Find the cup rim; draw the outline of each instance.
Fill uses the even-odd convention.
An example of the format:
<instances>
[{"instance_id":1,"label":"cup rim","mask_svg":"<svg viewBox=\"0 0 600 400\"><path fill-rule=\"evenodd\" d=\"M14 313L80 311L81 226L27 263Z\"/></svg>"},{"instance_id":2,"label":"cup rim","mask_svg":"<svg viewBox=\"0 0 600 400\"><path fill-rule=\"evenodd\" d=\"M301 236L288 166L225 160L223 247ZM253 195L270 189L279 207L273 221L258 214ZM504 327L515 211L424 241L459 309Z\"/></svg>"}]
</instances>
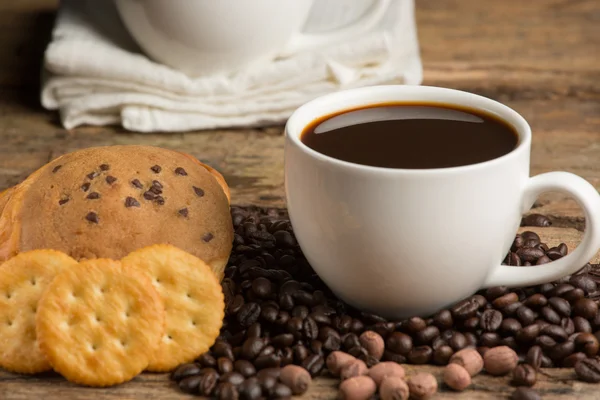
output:
<instances>
[{"instance_id":1,"label":"cup rim","mask_svg":"<svg viewBox=\"0 0 600 400\"><path fill-rule=\"evenodd\" d=\"M467 172L492 167L500 163L508 162L530 147L531 141L531 129L527 121L517 112L511 108L495 100L469 92L455 89L441 87L421 85L377 85L343 90L323 95L307 102L296 109L288 119L285 126L285 139L310 157L331 165L354 170L358 172L366 172L391 174L434 175ZM450 105L471 108L493 115L503 120L513 128L518 136L517 146L509 152L499 157L477 163L452 167L420 169L392 168L359 164L338 159L319 152L309 147L300 140L300 136L308 124L322 117L333 113L381 103L411 102L426 101L431 104ZM437 94L444 98L455 97L464 100L432 100L422 98ZM341 105L334 106L335 110L327 113L319 112L320 107L332 103ZM349 98L353 99L352 105L342 106L343 100ZM465 104L467 99L479 104ZM393 99L395 93L399 95L397 99Z\"/></svg>"}]
</instances>

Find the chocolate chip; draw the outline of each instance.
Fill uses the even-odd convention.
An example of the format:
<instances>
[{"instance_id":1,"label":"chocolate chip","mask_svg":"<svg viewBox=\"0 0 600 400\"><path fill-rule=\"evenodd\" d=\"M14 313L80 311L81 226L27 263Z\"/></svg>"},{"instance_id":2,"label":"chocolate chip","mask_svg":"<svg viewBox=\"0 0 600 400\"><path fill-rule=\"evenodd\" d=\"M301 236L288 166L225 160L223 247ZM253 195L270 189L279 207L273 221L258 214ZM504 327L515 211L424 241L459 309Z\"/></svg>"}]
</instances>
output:
<instances>
[{"instance_id":1,"label":"chocolate chip","mask_svg":"<svg viewBox=\"0 0 600 400\"><path fill-rule=\"evenodd\" d=\"M97 192L92 192L88 194L86 198L89 199L98 199L100 198L100 194Z\"/></svg>"},{"instance_id":2,"label":"chocolate chip","mask_svg":"<svg viewBox=\"0 0 600 400\"><path fill-rule=\"evenodd\" d=\"M62 168L62 165L58 165L56 166L52 169L52 173L55 173Z\"/></svg>"},{"instance_id":3,"label":"chocolate chip","mask_svg":"<svg viewBox=\"0 0 600 400\"><path fill-rule=\"evenodd\" d=\"M202 240L207 243L211 241L213 238L214 237L212 233L205 233L207 234L203 235Z\"/></svg>"},{"instance_id":4,"label":"chocolate chip","mask_svg":"<svg viewBox=\"0 0 600 400\"><path fill-rule=\"evenodd\" d=\"M163 185L158 181L157 180L153 180L152 182L152 186L161 189L163 188Z\"/></svg>"},{"instance_id":5,"label":"chocolate chip","mask_svg":"<svg viewBox=\"0 0 600 400\"><path fill-rule=\"evenodd\" d=\"M102 164L99 166L100 170L104 171L108 171L110 168L111 167L107 164Z\"/></svg>"},{"instance_id":6,"label":"chocolate chip","mask_svg":"<svg viewBox=\"0 0 600 400\"><path fill-rule=\"evenodd\" d=\"M87 175L88 180L89 179L92 180L99 175L97 172L92 172Z\"/></svg>"},{"instance_id":7,"label":"chocolate chip","mask_svg":"<svg viewBox=\"0 0 600 400\"><path fill-rule=\"evenodd\" d=\"M152 185L149 190L157 195L162 194L162 190L163 186L162 185L159 181L153 180L152 183Z\"/></svg>"},{"instance_id":8,"label":"chocolate chip","mask_svg":"<svg viewBox=\"0 0 600 400\"><path fill-rule=\"evenodd\" d=\"M188 217L188 210L187 208L183 208L183 209L178 210L178 212L181 216L186 217Z\"/></svg>"},{"instance_id":9,"label":"chocolate chip","mask_svg":"<svg viewBox=\"0 0 600 400\"><path fill-rule=\"evenodd\" d=\"M67 203L69 200L67 197L66 199L62 199L58 201L59 205L63 205Z\"/></svg>"},{"instance_id":10,"label":"chocolate chip","mask_svg":"<svg viewBox=\"0 0 600 400\"><path fill-rule=\"evenodd\" d=\"M88 182L84 183L81 187L81 189L85 192L87 192L88 191L90 187L90 183Z\"/></svg>"},{"instance_id":11,"label":"chocolate chip","mask_svg":"<svg viewBox=\"0 0 600 400\"><path fill-rule=\"evenodd\" d=\"M177 167L174 172L178 175L187 176L187 173L184 168L180 167Z\"/></svg>"},{"instance_id":12,"label":"chocolate chip","mask_svg":"<svg viewBox=\"0 0 600 400\"><path fill-rule=\"evenodd\" d=\"M90 222L94 223L98 223L99 219L97 214L94 212L89 212L86 216L85 218Z\"/></svg>"},{"instance_id":13,"label":"chocolate chip","mask_svg":"<svg viewBox=\"0 0 600 400\"><path fill-rule=\"evenodd\" d=\"M195 192L198 197L203 197L205 193L203 189L193 186L193 188Z\"/></svg>"},{"instance_id":14,"label":"chocolate chip","mask_svg":"<svg viewBox=\"0 0 600 400\"><path fill-rule=\"evenodd\" d=\"M133 186L139 189L142 189L143 187L142 183L137 179L135 179L131 181L132 186Z\"/></svg>"},{"instance_id":15,"label":"chocolate chip","mask_svg":"<svg viewBox=\"0 0 600 400\"><path fill-rule=\"evenodd\" d=\"M160 173L162 169L159 165L155 165L150 168L153 172L158 173Z\"/></svg>"},{"instance_id":16,"label":"chocolate chip","mask_svg":"<svg viewBox=\"0 0 600 400\"><path fill-rule=\"evenodd\" d=\"M143 197L147 200L154 200L156 198L156 194L150 191L146 191L143 195Z\"/></svg>"},{"instance_id":17,"label":"chocolate chip","mask_svg":"<svg viewBox=\"0 0 600 400\"><path fill-rule=\"evenodd\" d=\"M164 205L165 203L165 199L161 196L156 196L155 201L158 205Z\"/></svg>"},{"instance_id":18,"label":"chocolate chip","mask_svg":"<svg viewBox=\"0 0 600 400\"><path fill-rule=\"evenodd\" d=\"M127 197L125 201L125 207L129 208L130 207L140 207L140 203L134 198L132 197Z\"/></svg>"},{"instance_id":19,"label":"chocolate chip","mask_svg":"<svg viewBox=\"0 0 600 400\"><path fill-rule=\"evenodd\" d=\"M117 179L116 177L108 175L105 179L108 184L110 184L114 183Z\"/></svg>"}]
</instances>

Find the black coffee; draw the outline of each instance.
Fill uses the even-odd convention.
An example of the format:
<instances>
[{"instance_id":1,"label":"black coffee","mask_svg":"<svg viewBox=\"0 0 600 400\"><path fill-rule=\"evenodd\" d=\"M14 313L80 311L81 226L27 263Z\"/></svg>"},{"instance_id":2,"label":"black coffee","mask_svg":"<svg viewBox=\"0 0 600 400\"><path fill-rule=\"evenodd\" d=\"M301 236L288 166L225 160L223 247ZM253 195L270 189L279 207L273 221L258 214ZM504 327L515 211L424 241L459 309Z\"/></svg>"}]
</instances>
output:
<instances>
[{"instance_id":1,"label":"black coffee","mask_svg":"<svg viewBox=\"0 0 600 400\"><path fill-rule=\"evenodd\" d=\"M309 147L328 156L353 163L380 167L410 169L424 169L453 167L478 163L497 158L512 151L518 143L518 136L515 130L506 122L496 117L478 110L430 103L392 103L351 110L327 116L311 123L301 135L301 141Z\"/></svg>"}]
</instances>

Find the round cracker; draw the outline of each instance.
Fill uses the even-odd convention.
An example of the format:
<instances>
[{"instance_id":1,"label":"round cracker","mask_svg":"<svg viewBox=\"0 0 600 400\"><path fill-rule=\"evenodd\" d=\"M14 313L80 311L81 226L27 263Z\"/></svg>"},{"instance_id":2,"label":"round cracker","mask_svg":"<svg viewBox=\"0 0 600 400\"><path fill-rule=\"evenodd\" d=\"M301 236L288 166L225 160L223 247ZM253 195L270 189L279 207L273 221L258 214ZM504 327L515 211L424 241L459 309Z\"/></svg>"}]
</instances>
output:
<instances>
[{"instance_id":1,"label":"round cracker","mask_svg":"<svg viewBox=\"0 0 600 400\"><path fill-rule=\"evenodd\" d=\"M136 270L123 268L120 262L107 259L95 259L81 262L78 266L64 271L56 276L39 301L36 323L40 346L54 369L70 381L89 386L109 386L130 380L146 368L150 356L156 348L164 331L164 307L159 295L146 275Z\"/></svg>"},{"instance_id":2,"label":"round cracker","mask_svg":"<svg viewBox=\"0 0 600 400\"><path fill-rule=\"evenodd\" d=\"M65 268L77 266L78 262L67 255L59 251L43 249L20 253L0 265L0 366L7 370L19 373L32 374L50 370L51 366L45 356L39 349L35 322L38 302L42 295L44 290L58 273Z\"/></svg>"},{"instance_id":3,"label":"round cracker","mask_svg":"<svg viewBox=\"0 0 600 400\"><path fill-rule=\"evenodd\" d=\"M165 333L158 348L153 354L147 370L157 372L170 371L182 363L190 362L208 350L214 343L220 332L224 316L224 297L220 283L208 264L196 257L172 245L153 245L133 252L122 259L123 267L142 270L149 274L154 285L161 296L165 306L166 322Z\"/></svg>"}]
</instances>

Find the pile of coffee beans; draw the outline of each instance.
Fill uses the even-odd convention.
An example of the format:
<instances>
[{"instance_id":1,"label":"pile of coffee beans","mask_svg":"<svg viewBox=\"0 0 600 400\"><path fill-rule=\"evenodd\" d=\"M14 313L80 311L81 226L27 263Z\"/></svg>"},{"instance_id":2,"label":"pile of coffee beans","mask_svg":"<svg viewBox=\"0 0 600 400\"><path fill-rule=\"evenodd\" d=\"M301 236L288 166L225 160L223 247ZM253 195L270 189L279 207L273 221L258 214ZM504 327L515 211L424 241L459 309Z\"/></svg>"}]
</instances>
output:
<instances>
[{"instance_id":1,"label":"pile of coffee beans","mask_svg":"<svg viewBox=\"0 0 600 400\"><path fill-rule=\"evenodd\" d=\"M515 289L496 287L484 290L428 318L415 317L398 321L393 321L354 309L335 297L315 273L302 254L285 210L232 207L232 215L235 229L234 248L222 283L226 302L226 315L220 336L210 350L191 364L180 365L171 375L183 392L225 399L285 398L306 391L311 378L324 374L333 375L325 362L332 352L344 352L363 362L365 369L351 374L365 375L366 371L383 360L398 363L447 365L455 353L467 348L475 349L483 358L490 349L500 347L517 354L514 360L507 351L494 357L494 367L486 373L513 374L513 384L519 387L513 398L535 399L537 395L527 388L535 384L537 370L542 367L573 367L581 380L600 383L600 359L598 355L600 334L600 316L598 305L599 266L587 264L577 273L554 282L532 287ZM533 232L527 231L517 235L504 264L519 266L540 265L565 256L568 248L564 244L550 248ZM551 225L544 216L527 217L539 226ZM449 375L453 385L460 387L459 376Z\"/></svg>"}]
</instances>

